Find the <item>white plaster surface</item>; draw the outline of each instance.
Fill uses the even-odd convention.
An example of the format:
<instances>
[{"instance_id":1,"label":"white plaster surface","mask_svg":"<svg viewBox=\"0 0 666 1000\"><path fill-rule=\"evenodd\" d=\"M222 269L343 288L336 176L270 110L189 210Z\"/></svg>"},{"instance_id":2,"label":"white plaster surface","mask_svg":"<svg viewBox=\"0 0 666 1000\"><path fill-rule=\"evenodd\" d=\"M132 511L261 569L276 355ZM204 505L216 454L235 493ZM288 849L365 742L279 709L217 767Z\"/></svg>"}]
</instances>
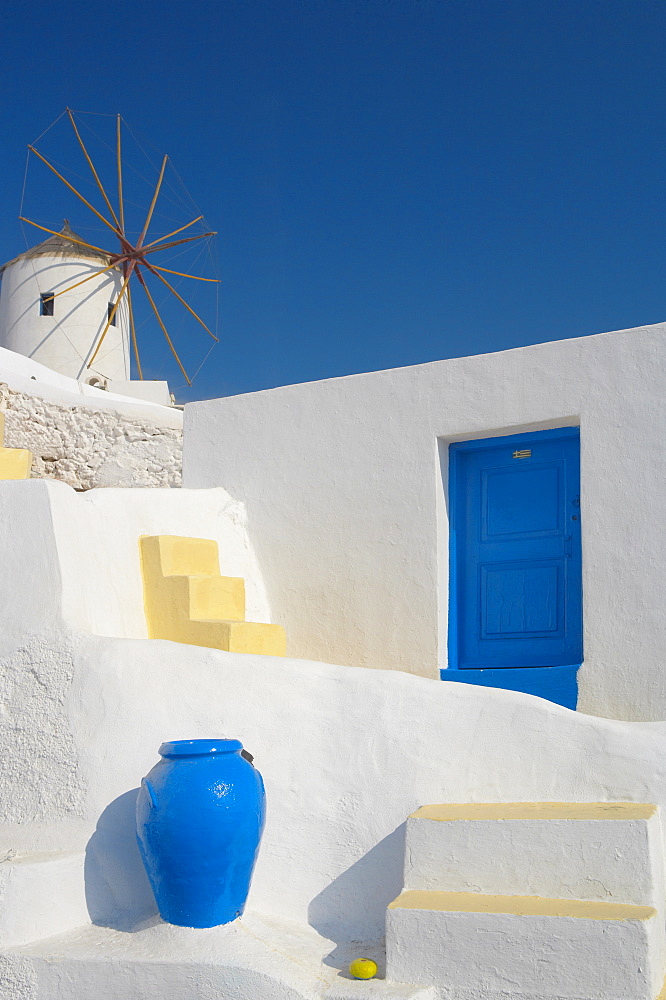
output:
<instances>
[{"instance_id":1,"label":"white plaster surface","mask_svg":"<svg viewBox=\"0 0 666 1000\"><path fill-rule=\"evenodd\" d=\"M48 505L45 501L47 484L33 481L1 481L0 486L0 654L29 640L35 634L58 626L61 621L61 579L53 526Z\"/></svg>"},{"instance_id":2,"label":"white plaster surface","mask_svg":"<svg viewBox=\"0 0 666 1000\"><path fill-rule=\"evenodd\" d=\"M169 1000L182 1000L195 981L212 990L206 969L189 965L180 947L172 959L183 958L180 971L133 971L119 955L123 948L141 948L142 937L127 932L156 911L134 840L134 805L140 779L157 760L157 748L164 739L223 735L239 737L254 756L267 788L268 820L248 906L272 919L306 925L331 942L326 959L343 969L352 941L361 955L382 939L386 905L401 891L406 817L423 803L469 801L641 801L666 806L666 723L624 723L583 716L527 695L437 682L396 671L374 671L286 659L227 653L161 641L114 639L77 633L51 633L47 643L30 643L2 663L2 673L11 670L17 682L4 696L0 841L8 851L86 850L85 889L90 918L118 932L118 962L94 975L83 954L71 1000L88 1000L87 983L106 984L100 998L153 999L146 985L127 993L127 982L144 981ZM74 975L69 965L54 963L50 970L33 960L15 972L51 985L24 997L57 998L57 975ZM155 953L146 945L145 961L159 964L165 951L156 945ZM227 994L236 1000L255 995L252 987ZM34 696L26 699L25 680L33 677ZM50 714L55 718L46 741L43 727ZM30 761L40 745L44 763ZM88 955L103 953L102 944L90 947ZM507 988L506 997L524 995Z\"/></svg>"},{"instance_id":3,"label":"white plaster surface","mask_svg":"<svg viewBox=\"0 0 666 1000\"><path fill-rule=\"evenodd\" d=\"M62 843L51 835L52 823L61 817L78 830L85 827L85 778L80 769L80 750L70 724L66 702L73 678L73 654L68 636L55 630L30 638L0 659L0 782L3 823L20 830L22 824L37 824L40 853L61 850ZM0 856L24 851L13 835L6 839L0 833ZM10 644L4 635L4 644Z\"/></svg>"},{"instance_id":4,"label":"white plaster surface","mask_svg":"<svg viewBox=\"0 0 666 1000\"><path fill-rule=\"evenodd\" d=\"M29 674L31 657L44 694L28 702L18 685L5 701L8 719L20 706L22 743L16 746L9 730L2 758L6 774L15 776L1 805L0 836L8 850L80 849L98 829L87 849L97 868L86 876L101 886L112 883L115 901L99 891L99 908L114 917L153 912L153 905L134 841L134 800L140 779L156 761L157 748L163 740L224 734L242 739L265 778L268 800L267 827L250 898L251 907L279 917L309 923L322 934L339 941L380 939L386 905L401 891L406 817L425 801L649 801L666 804L666 759L662 749L666 728L663 724L626 724L580 715L527 695L440 683L398 672L376 672L294 660L226 653L168 642L112 639L78 634L71 647L52 648L48 664L71 660L71 679L39 661L40 648L26 650L14 669L18 677ZM32 785L21 771L32 746L42 738L45 705L60 705L64 718L58 725L63 755L35 773L39 795L32 798L20 789Z\"/></svg>"},{"instance_id":5,"label":"white plaster surface","mask_svg":"<svg viewBox=\"0 0 666 1000\"><path fill-rule=\"evenodd\" d=\"M94 273L105 266L103 261L73 256L69 258L47 256L18 260L7 265L3 271L0 295L0 342L2 346L32 359L63 375L76 379L96 374L106 378L123 380L129 378L129 317L126 297L121 301L116 311L116 325L110 325L92 366L88 367L107 322L108 304L117 300L124 279L120 267L91 278ZM40 316L40 293L59 293L55 299L53 316ZM76 288L70 287L86 278L85 283Z\"/></svg>"},{"instance_id":6,"label":"white plaster surface","mask_svg":"<svg viewBox=\"0 0 666 1000\"><path fill-rule=\"evenodd\" d=\"M179 487L181 482L182 450L182 433L179 428L161 425L149 419L128 418L118 411L96 410L86 406L66 406L26 393L18 393L0 381L0 408L5 414L5 447L29 449L33 453L32 477L56 479L80 490L111 486L160 487Z\"/></svg>"},{"instance_id":7,"label":"white plaster surface","mask_svg":"<svg viewBox=\"0 0 666 1000\"><path fill-rule=\"evenodd\" d=\"M620 724L579 715L527 695L442 684L398 672L376 672L284 659L226 653L164 642L121 641L87 637L76 648L77 669L67 704L77 744L82 748L80 766L87 787L91 820L125 792L135 789L153 762L161 740L218 733L239 737L253 754L266 782L268 802L267 828L250 898L253 908L310 924L332 938L370 940L382 936L385 906L402 888L405 818L423 802L542 800L573 801L632 800L666 802L666 761L659 743L665 726ZM93 720L90 705L100 706Z\"/></svg>"},{"instance_id":8,"label":"white plaster surface","mask_svg":"<svg viewBox=\"0 0 666 1000\"><path fill-rule=\"evenodd\" d=\"M147 636L143 599L143 589L138 540L143 535L169 534L208 538L217 540L221 575L242 577L245 581L246 615L249 621L271 622L271 613L262 576L248 534L244 508L223 489L202 490L106 489L77 494L54 483L48 490L62 581L63 616L67 622L101 635L134 638Z\"/></svg>"},{"instance_id":9,"label":"white plaster surface","mask_svg":"<svg viewBox=\"0 0 666 1000\"><path fill-rule=\"evenodd\" d=\"M439 666L447 666L446 638L448 611L448 524L446 508L447 446L450 441L581 424L581 447L585 664L579 672L580 710L608 717L642 720L666 719L666 674L663 667L666 541L658 520L666 500L666 468L663 443L666 324L517 349L189 404L185 412L184 484L192 488L222 485L247 507L250 531L265 577L276 621L287 628L290 655L350 664L398 669L436 677Z\"/></svg>"},{"instance_id":10,"label":"white plaster surface","mask_svg":"<svg viewBox=\"0 0 666 1000\"><path fill-rule=\"evenodd\" d=\"M34 854L18 854L8 851L0 854L0 948L5 949L59 934L89 923L85 894L84 871L84 854L80 852L69 852Z\"/></svg>"},{"instance_id":11,"label":"white plaster surface","mask_svg":"<svg viewBox=\"0 0 666 1000\"><path fill-rule=\"evenodd\" d=\"M421 817L409 817L406 826L404 889L537 896L623 903L652 906L664 912L664 862L660 819L655 813L648 819L604 819L589 820L567 819L486 819L438 821Z\"/></svg>"},{"instance_id":12,"label":"white plaster surface","mask_svg":"<svg viewBox=\"0 0 666 1000\"><path fill-rule=\"evenodd\" d=\"M171 406L171 396L167 382L159 380L129 380L125 381L113 380L108 383L108 389L114 393L139 399L166 406Z\"/></svg>"},{"instance_id":13,"label":"white plaster surface","mask_svg":"<svg viewBox=\"0 0 666 1000\"><path fill-rule=\"evenodd\" d=\"M83 878L88 916L133 942L126 932L154 913L154 904L135 844L134 805L139 781L156 760L157 746L166 739L226 734L241 737L265 777L268 797L268 822L249 905L276 920L307 924L332 943L328 958L339 963L355 940L361 953L380 946L386 906L402 889L405 819L423 803L467 801L637 801L666 806L666 723L623 723L583 716L526 695L438 682L394 671L371 671L312 662L235 654L137 638L108 638L108 634L134 635L143 626L137 539L144 532L214 534L221 548L221 571L255 580L259 597L261 584L247 536L242 508L222 490L93 491L77 495L65 484L31 481L0 483L0 554L4 567L0 613L3 658L0 668L0 843L5 853L85 851ZM561 880L598 874L590 844L586 860L572 862L560 850ZM13 953L6 982L33 982L37 967ZM610 832L616 851L636 853L636 878L645 880L638 846ZM496 845L498 869L511 870L511 845ZM78 983L99 982L78 960ZM80 868L67 890L80 899ZM177 973L198 982L199 971ZM582 848L564 835L571 852ZM118 997L127 984L119 972ZM107 986L117 974L105 972Z\"/></svg>"},{"instance_id":14,"label":"white plaster surface","mask_svg":"<svg viewBox=\"0 0 666 1000\"><path fill-rule=\"evenodd\" d=\"M589 1000L654 1000L663 982L663 972L653 956L662 954L657 945L659 930L656 915L648 920L596 920L557 916L522 916L499 913L477 913L392 909L387 912L387 973L391 978L428 985L449 985L451 998L465 997L471 993L484 997L506 991L517 995L582 998Z\"/></svg>"},{"instance_id":15,"label":"white plaster surface","mask_svg":"<svg viewBox=\"0 0 666 1000\"><path fill-rule=\"evenodd\" d=\"M165 427L182 428L183 415L181 410L103 390L54 371L32 359L0 346L0 381L7 383L13 390L36 396L48 401L71 406L84 406L94 409L121 413L130 418L148 420Z\"/></svg>"},{"instance_id":16,"label":"white plaster surface","mask_svg":"<svg viewBox=\"0 0 666 1000\"><path fill-rule=\"evenodd\" d=\"M225 926L201 930L174 927L152 919L127 934L102 927L91 927L13 950L11 957L32 980L32 992L20 992L20 1000L67 997L71 1000L181 1000L311 1000L325 996L339 977L338 962L324 964L333 944L306 927L248 912L242 920ZM427 1000L416 991L396 993L384 984L386 1000ZM18 1000L15 994L3 991L0 977L0 1000ZM347 964L355 952L346 952L343 959ZM346 999L344 992L332 995ZM344 985L355 985L346 979Z\"/></svg>"},{"instance_id":17,"label":"white plaster surface","mask_svg":"<svg viewBox=\"0 0 666 1000\"><path fill-rule=\"evenodd\" d=\"M185 534L218 539L222 573L246 577L249 617L271 621L268 596L251 542L257 536L243 504L221 488L182 490L93 490L81 495L60 482L0 482L0 859L38 852L84 852L84 870L53 860L67 881L64 921L79 921L82 878L87 917L98 925L7 949L0 956L0 1000L195 1000L315 1000L354 1000L361 995L399 1000L465 1000L560 997L594 1000L601 995L544 991L526 994L519 985L491 980L419 988L382 982L358 985L339 975L352 956L380 957L386 906L402 889L406 817L420 805L436 802L576 801L637 801L666 807L666 722L620 722L574 713L528 695L436 681L397 670L367 670L318 662L227 653L145 638L137 539L142 534ZM254 756L267 788L268 821L249 901L249 918L226 934L183 933L154 922L155 906L136 847L133 812L140 779L156 761L158 745L166 739L237 735ZM591 846L563 836L570 849L588 852L559 875L596 876ZM548 952L544 938L524 937L523 963L532 944ZM17 903L18 927L28 926L26 907ZM619 851L639 850L630 837L615 844ZM314 550L312 573L326 574ZM636 878L648 878L637 857ZM592 950L603 957L606 941ZM9 906L0 919L12 920Z\"/></svg>"},{"instance_id":18,"label":"white plaster surface","mask_svg":"<svg viewBox=\"0 0 666 1000\"><path fill-rule=\"evenodd\" d=\"M41 480L0 482L0 549L2 598L0 602L0 653L11 650L27 636L64 624L107 636L138 638L147 636L138 540L142 534L178 534L215 539L218 543L221 574L244 577L246 585L246 609L249 620L271 622L271 614L262 577L248 535L244 509L222 489L194 491L170 489L102 489L79 493L63 483Z\"/></svg>"},{"instance_id":19,"label":"white plaster surface","mask_svg":"<svg viewBox=\"0 0 666 1000\"><path fill-rule=\"evenodd\" d=\"M42 1000L67 996L69 1000L194 1000L341 1000L438 1000L439 994L431 988L388 982L383 978L383 949L367 949L381 962L381 978L364 982L352 980L346 971L350 961L359 954L359 944L342 949L305 926L276 920L254 912L247 912L241 921L224 927L193 931L149 920L129 934L100 927L90 927L17 949L4 957L6 965L31 985L14 993L3 990L2 967L4 956L0 956L0 1000Z\"/></svg>"},{"instance_id":20,"label":"white plaster surface","mask_svg":"<svg viewBox=\"0 0 666 1000\"><path fill-rule=\"evenodd\" d=\"M388 982L381 978L363 981L357 981L341 976L326 991L323 995L323 1000L377 1000L382 997L386 1000L438 1000L440 994L431 987L424 987L401 983Z\"/></svg>"}]
</instances>

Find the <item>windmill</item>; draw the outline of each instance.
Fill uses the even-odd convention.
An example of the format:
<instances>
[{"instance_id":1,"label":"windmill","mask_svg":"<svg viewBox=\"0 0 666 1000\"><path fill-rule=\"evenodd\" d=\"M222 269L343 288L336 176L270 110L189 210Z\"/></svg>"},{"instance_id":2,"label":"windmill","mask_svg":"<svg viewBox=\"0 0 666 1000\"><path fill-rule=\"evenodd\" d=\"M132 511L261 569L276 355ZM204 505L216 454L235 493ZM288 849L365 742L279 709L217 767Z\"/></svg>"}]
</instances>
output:
<instances>
[{"instance_id":1,"label":"windmill","mask_svg":"<svg viewBox=\"0 0 666 1000\"><path fill-rule=\"evenodd\" d=\"M47 298L52 302L108 272L120 277L116 293L85 359L85 368L92 368L116 320L116 314L121 307L127 310L132 349L139 379L144 379L140 355L134 304L136 295L144 296L167 344L189 387L192 381L184 366L156 301L155 284L169 292L215 343L219 338L169 279L174 276L199 282L217 283L220 279L197 275L165 267L159 253L210 239L216 234L212 230L191 235L191 228L204 219L199 215L165 234L151 240L148 235L163 185L168 159L166 154L162 159L150 202L138 232L130 230L126 223L126 207L124 195L123 146L123 119L116 115L115 140L115 206L104 185L79 128L73 111L68 108L65 112L89 172L103 204L103 211L99 209L35 145L28 145L29 156L36 157L113 236L112 248L99 246L79 236L67 224L61 233L21 214L21 221L63 240L83 257L96 260L96 265L80 280L48 293ZM54 243L52 239L46 241L42 248Z\"/></svg>"}]
</instances>

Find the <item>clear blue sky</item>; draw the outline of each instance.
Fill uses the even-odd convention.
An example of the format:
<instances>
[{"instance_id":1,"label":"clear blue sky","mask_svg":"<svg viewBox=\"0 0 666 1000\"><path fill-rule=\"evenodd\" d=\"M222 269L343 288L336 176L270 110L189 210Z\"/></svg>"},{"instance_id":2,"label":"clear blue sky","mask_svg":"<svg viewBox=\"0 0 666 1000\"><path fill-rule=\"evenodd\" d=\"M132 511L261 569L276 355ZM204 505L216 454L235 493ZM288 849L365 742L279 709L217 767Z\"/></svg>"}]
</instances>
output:
<instances>
[{"instance_id":1,"label":"clear blue sky","mask_svg":"<svg viewBox=\"0 0 666 1000\"><path fill-rule=\"evenodd\" d=\"M666 320L664 281L666 87L663 52L666 46L665 0L193 0L110 4L37 2L5 5L0 46L3 86L0 210L0 256L5 261L26 247L18 217L25 164L25 148L65 109L122 114L153 153L167 152L207 220L219 233L216 251L220 285L220 342L185 399L227 395L279 385L484 352ZM145 342L151 375L182 385L182 379L146 325ZM186 349L195 361L209 346L175 315L174 338L194 338ZM32 203L51 196L35 174L30 177ZM67 214L63 206L42 203L42 218Z\"/></svg>"}]
</instances>

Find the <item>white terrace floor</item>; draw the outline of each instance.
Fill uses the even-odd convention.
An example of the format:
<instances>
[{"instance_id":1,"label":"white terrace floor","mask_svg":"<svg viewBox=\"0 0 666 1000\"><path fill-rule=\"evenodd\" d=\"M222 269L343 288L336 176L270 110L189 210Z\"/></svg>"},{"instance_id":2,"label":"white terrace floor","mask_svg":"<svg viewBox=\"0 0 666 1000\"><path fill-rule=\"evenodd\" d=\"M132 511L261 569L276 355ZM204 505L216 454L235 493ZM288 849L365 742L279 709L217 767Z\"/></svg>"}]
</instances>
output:
<instances>
[{"instance_id":1,"label":"white terrace floor","mask_svg":"<svg viewBox=\"0 0 666 1000\"><path fill-rule=\"evenodd\" d=\"M98 926L89 926L10 950L0 962L0 1000L17 1000L16 987L19 982L27 988L19 996L74 1000L225 1000L355 1000L362 997L371 1000L436 1000L438 994L433 988L385 982L382 946L359 943L339 946L300 924L284 922L249 912L239 922L204 930L175 927L153 917L129 933ZM379 965L378 978L371 981L351 980L347 971L351 959L361 956L373 958Z\"/></svg>"}]
</instances>

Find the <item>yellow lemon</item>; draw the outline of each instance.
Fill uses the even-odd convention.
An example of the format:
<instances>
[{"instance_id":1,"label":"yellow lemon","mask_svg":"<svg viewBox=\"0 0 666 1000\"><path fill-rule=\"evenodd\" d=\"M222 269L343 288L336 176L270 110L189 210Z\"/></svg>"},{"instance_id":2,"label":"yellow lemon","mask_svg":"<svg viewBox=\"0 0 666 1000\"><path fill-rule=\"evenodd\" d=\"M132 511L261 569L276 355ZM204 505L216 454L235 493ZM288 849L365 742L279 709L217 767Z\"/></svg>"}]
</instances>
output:
<instances>
[{"instance_id":1,"label":"yellow lemon","mask_svg":"<svg viewBox=\"0 0 666 1000\"><path fill-rule=\"evenodd\" d=\"M376 974L378 970L377 964L373 960L366 958L359 958L352 961L349 967L350 974L355 978L365 980L373 978Z\"/></svg>"}]
</instances>

